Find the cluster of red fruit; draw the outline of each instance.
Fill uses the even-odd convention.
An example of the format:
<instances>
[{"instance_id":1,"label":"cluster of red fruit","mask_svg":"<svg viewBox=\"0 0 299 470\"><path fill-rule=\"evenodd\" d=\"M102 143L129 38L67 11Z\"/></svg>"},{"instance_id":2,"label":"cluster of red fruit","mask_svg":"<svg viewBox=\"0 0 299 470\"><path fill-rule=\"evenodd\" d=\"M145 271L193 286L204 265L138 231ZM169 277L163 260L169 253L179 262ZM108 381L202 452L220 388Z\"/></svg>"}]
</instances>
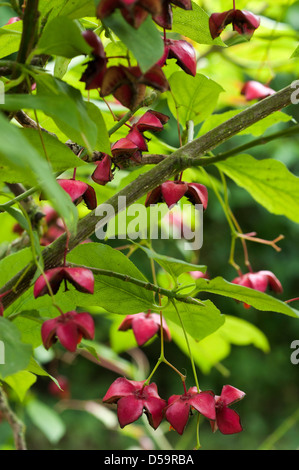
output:
<instances>
[{"instance_id":1,"label":"cluster of red fruit","mask_svg":"<svg viewBox=\"0 0 299 470\"><path fill-rule=\"evenodd\" d=\"M92 180L97 184L104 185L111 181L113 178L114 167L121 168L129 159L140 164L142 152L148 150L147 143L148 139L144 136L144 132L157 132L162 130L164 124L166 124L169 118L163 114L153 110L149 110L134 124L129 126L130 130L125 138L120 139L111 146L111 155L102 153L99 160L92 162L97 166L91 176ZM83 199L88 209L93 210L97 207L97 202L96 193L93 187L87 183L77 179L73 178L67 179L57 179L58 184L68 193L75 205L79 204Z\"/></svg>"},{"instance_id":2,"label":"cluster of red fruit","mask_svg":"<svg viewBox=\"0 0 299 470\"><path fill-rule=\"evenodd\" d=\"M87 63L87 67L80 80L84 82L87 90L96 89L100 89L100 96L103 98L112 94L122 105L132 110L138 107L144 101L147 86L161 92L169 91L169 85L165 75L162 69L168 59L176 59L179 66L188 74L195 76L196 72L196 54L193 46L184 40L177 40L167 39L165 33L164 38L164 53L157 63L146 72L144 74L138 65L134 66L127 66L121 65L108 67L109 59L106 54L102 43L98 36L91 31L87 30L83 34L85 40L91 46L93 59Z\"/></svg>"},{"instance_id":3,"label":"cluster of red fruit","mask_svg":"<svg viewBox=\"0 0 299 470\"><path fill-rule=\"evenodd\" d=\"M84 31L83 36L92 49L91 58L81 78L86 85L86 90L99 89L101 98L112 94L124 107L134 110L143 102L147 85L163 93L170 88L162 69L168 59L176 58L178 65L188 74L196 76L196 55L193 46L184 40L167 39L165 31L172 28L172 5L188 10L192 9L191 0L101 0L97 10L97 17L102 20L119 8L124 19L135 28L139 28L149 14L164 31L164 53L160 60L147 72L143 73L138 65L133 67L121 65L108 67L109 58L99 37L93 31ZM121 377L113 382L103 399L104 404L117 404L118 417L121 428L135 421L145 412L152 427L157 429L164 417L174 429L181 435L194 409L209 420L213 431L219 430L224 434L238 433L242 430L239 415L228 406L245 397L243 392L229 385L224 386L219 397L211 391L201 391L196 387L192 387L187 391L184 381L184 394L171 396L167 402L159 396L156 384L148 381L137 382ZM153 110L149 110L130 126L127 136L114 143L111 147L111 155L103 154L100 160L95 162L96 168L91 176L92 180L102 186L113 179L113 159L117 159L119 168L129 159L139 163L143 152L148 150L147 139L144 135L145 131L154 132L161 131L169 118L163 114ZM88 312L69 311L44 322L41 331L43 344L47 350L58 340L69 351L74 352L82 338L93 339L95 331L94 321ZM47 270L34 283L34 298L47 294L56 295L63 281L67 289L68 282L80 292L90 294L94 293L94 275L89 269L68 267L65 262L63 266ZM145 206L165 201L169 209L183 197L187 197L193 205L202 204L205 211L208 204L208 190L202 184L185 182L180 179L165 182L148 194ZM126 316L118 330L125 331L131 328L140 347L162 330L165 341L171 339L169 329L160 315L149 312ZM232 24L234 30L243 35L251 37L260 22L256 16L245 10L238 10L234 8L228 11L211 15L209 23L212 38L217 38L228 24ZM58 179L58 183L70 196L75 205L83 201L90 210L95 209L97 204L96 195L92 186L74 178L68 179ZM276 277L270 271L261 271L240 276L232 282L264 292L268 285L277 292L281 292L282 288ZM46 216L48 230L41 242L45 245L50 243L66 230L57 215L50 211ZM248 100L264 98L273 92L270 88L252 81L245 85L242 92Z\"/></svg>"},{"instance_id":4,"label":"cluster of red fruit","mask_svg":"<svg viewBox=\"0 0 299 470\"><path fill-rule=\"evenodd\" d=\"M72 352L76 351L77 345L81 342L82 338L89 339L93 339L95 331L94 322L92 316L87 312L78 313L75 311L70 311L65 313L61 312L59 316L55 318L47 320L42 324L41 334L44 347L48 349L59 339L60 343L68 350ZM80 292L90 294L94 294L94 278L93 274L89 269L83 268L75 268L64 266L46 270L35 282L33 294L35 298L45 295L55 295L58 291L63 281L67 290L67 283L71 284Z\"/></svg>"},{"instance_id":5,"label":"cluster of red fruit","mask_svg":"<svg viewBox=\"0 0 299 470\"><path fill-rule=\"evenodd\" d=\"M144 411L147 416L149 424L156 430L164 418L170 423L171 427L180 434L183 434L190 415L194 409L210 421L213 432L218 430L224 434L234 434L242 431L242 427L239 415L228 406L242 399L245 395L245 393L229 385L224 386L220 396L215 395L212 391L199 391L196 387L192 387L187 391L184 383L184 394L180 395L172 395L167 402L159 396L156 384L154 383L148 384L144 381L138 382L119 377L112 383L103 399L103 403L113 404L117 403L117 412L118 418L121 428L139 419Z\"/></svg>"}]
</instances>

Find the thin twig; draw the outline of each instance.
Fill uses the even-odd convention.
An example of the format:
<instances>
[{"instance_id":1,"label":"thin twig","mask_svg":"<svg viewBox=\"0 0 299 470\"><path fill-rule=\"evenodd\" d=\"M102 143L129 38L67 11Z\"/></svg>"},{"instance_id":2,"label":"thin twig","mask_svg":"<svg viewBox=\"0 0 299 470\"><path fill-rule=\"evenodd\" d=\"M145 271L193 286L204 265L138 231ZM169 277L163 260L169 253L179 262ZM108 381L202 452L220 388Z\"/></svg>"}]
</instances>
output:
<instances>
[{"instance_id":1,"label":"thin twig","mask_svg":"<svg viewBox=\"0 0 299 470\"><path fill-rule=\"evenodd\" d=\"M0 385L0 411L2 414L4 419L8 422L12 429L13 433L16 450L27 450L26 445L25 439L24 435L25 427L24 423L18 418L9 405L7 398L4 391Z\"/></svg>"}]
</instances>

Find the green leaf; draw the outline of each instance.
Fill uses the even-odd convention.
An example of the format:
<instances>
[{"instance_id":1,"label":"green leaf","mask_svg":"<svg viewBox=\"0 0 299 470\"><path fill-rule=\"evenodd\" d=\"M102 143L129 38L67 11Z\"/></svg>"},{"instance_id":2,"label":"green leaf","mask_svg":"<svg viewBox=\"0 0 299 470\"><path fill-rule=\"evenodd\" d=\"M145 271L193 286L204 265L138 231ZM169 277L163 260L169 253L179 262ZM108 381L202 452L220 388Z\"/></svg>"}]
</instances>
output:
<instances>
[{"instance_id":1,"label":"green leaf","mask_svg":"<svg viewBox=\"0 0 299 470\"><path fill-rule=\"evenodd\" d=\"M179 276L183 273L193 271L200 271L204 273L206 272L207 267L202 265L197 265L181 260L177 259L167 256L159 254L148 248L141 245L138 245L147 255L149 258L154 260L172 276L172 278L176 281Z\"/></svg>"},{"instance_id":2,"label":"green leaf","mask_svg":"<svg viewBox=\"0 0 299 470\"><path fill-rule=\"evenodd\" d=\"M46 159L43 149L43 144L45 146L48 158L51 163L52 168L54 172L62 172L68 169L83 166L87 164L75 155L70 149L70 148L53 136L45 132L42 134L43 142L42 144L38 130L27 128L24 129L21 129L21 132L42 157Z\"/></svg>"},{"instance_id":3,"label":"green leaf","mask_svg":"<svg viewBox=\"0 0 299 470\"><path fill-rule=\"evenodd\" d=\"M83 340L82 341L83 346L87 349L89 348L93 350L91 353L92 355L96 355L97 360L101 362L101 360L109 362L112 365L117 369L122 371L123 375L134 378L138 372L138 368L130 361L122 357L120 357L114 349L101 343L93 341Z\"/></svg>"},{"instance_id":4,"label":"green leaf","mask_svg":"<svg viewBox=\"0 0 299 470\"><path fill-rule=\"evenodd\" d=\"M251 344L265 353L269 353L269 343L263 332L253 325L245 320L227 315L225 315L225 322L218 330L198 342L189 335L189 342L193 358L198 367L205 373L209 373L214 366L218 371L224 375L228 375L228 370L219 363L229 356L231 349L231 345L246 346ZM188 357L189 354L187 347L179 327L169 322L169 326L173 340Z\"/></svg>"},{"instance_id":5,"label":"green leaf","mask_svg":"<svg viewBox=\"0 0 299 470\"><path fill-rule=\"evenodd\" d=\"M20 271L32 260L32 252L30 248L25 248L15 253L11 254L0 260L0 284L1 286L5 285L8 281Z\"/></svg>"},{"instance_id":6,"label":"green leaf","mask_svg":"<svg viewBox=\"0 0 299 470\"><path fill-rule=\"evenodd\" d=\"M94 273L95 277L95 287L93 295L89 295L80 293L74 289L64 292L60 291L57 298L61 297L66 299L78 306L86 307L91 306L97 306L105 308L107 311L124 315L142 312L151 308L154 300L153 293L143 288L133 284L119 279ZM119 273L147 282L147 280L143 275L125 255L107 245L96 243L86 243L75 248L68 256L67 261L81 265L113 271Z\"/></svg>"},{"instance_id":7,"label":"green leaf","mask_svg":"<svg viewBox=\"0 0 299 470\"><path fill-rule=\"evenodd\" d=\"M87 148L88 152L92 152L97 140L97 129L96 125L87 113L87 105L82 96L79 90L71 86L65 82L48 75L36 76L37 90L46 103L46 109L40 108L51 117L64 134L77 143Z\"/></svg>"},{"instance_id":8,"label":"green leaf","mask_svg":"<svg viewBox=\"0 0 299 470\"><path fill-rule=\"evenodd\" d=\"M19 312L18 316L13 320L13 324L17 326L21 334L21 339L23 343L29 344L34 348L35 348L42 344L41 334L41 330L42 320L37 310L24 310Z\"/></svg>"},{"instance_id":9,"label":"green leaf","mask_svg":"<svg viewBox=\"0 0 299 470\"><path fill-rule=\"evenodd\" d=\"M214 333L198 341L188 334L188 339L192 356L195 363L201 370L204 373L209 373L214 365L221 372L227 372L227 370L219 367L219 362L227 357L230 352L230 344L217 334L219 330ZM186 356L189 357L189 351L186 342L178 325L169 322L169 326L173 342L177 345Z\"/></svg>"},{"instance_id":10,"label":"green leaf","mask_svg":"<svg viewBox=\"0 0 299 470\"><path fill-rule=\"evenodd\" d=\"M109 342L113 351L117 354L121 354L125 351L128 351L136 347L137 343L132 329L125 331L119 331L118 329L120 325L124 318L117 316L117 318L110 327L109 334Z\"/></svg>"},{"instance_id":11,"label":"green leaf","mask_svg":"<svg viewBox=\"0 0 299 470\"><path fill-rule=\"evenodd\" d=\"M29 225L27 220L20 209L16 209L12 207L8 207L6 210L7 214L8 212L24 230L29 231Z\"/></svg>"},{"instance_id":12,"label":"green leaf","mask_svg":"<svg viewBox=\"0 0 299 470\"><path fill-rule=\"evenodd\" d=\"M47 0L39 0L39 10L42 17L45 16L51 19L52 18L58 16L62 16L67 17L73 19L78 19L82 17L91 17L95 16L95 4L94 0L51 0L51 3Z\"/></svg>"},{"instance_id":13,"label":"green leaf","mask_svg":"<svg viewBox=\"0 0 299 470\"><path fill-rule=\"evenodd\" d=\"M226 320L224 324L215 334L220 336L232 344L240 346L246 346L251 344L265 353L267 353L270 351L270 347L269 342L267 338L261 330L251 323L243 319L228 315L226 315Z\"/></svg>"},{"instance_id":14,"label":"green leaf","mask_svg":"<svg viewBox=\"0 0 299 470\"><path fill-rule=\"evenodd\" d=\"M18 51L20 45L23 22L19 21L10 25L6 25L0 28L0 58L6 57Z\"/></svg>"},{"instance_id":15,"label":"green leaf","mask_svg":"<svg viewBox=\"0 0 299 470\"><path fill-rule=\"evenodd\" d=\"M26 369L31 357L32 349L30 345L22 343L20 339L20 333L17 327L11 322L5 318L0 317L0 342L1 347L4 351L4 360L0 361L0 376L4 379L8 376L12 375L19 371Z\"/></svg>"},{"instance_id":16,"label":"green leaf","mask_svg":"<svg viewBox=\"0 0 299 470\"><path fill-rule=\"evenodd\" d=\"M18 397L20 401L23 401L26 395L26 394L31 387L36 381L37 377L33 374L31 372L25 371L21 371L16 373L5 378L5 383L6 383L14 390Z\"/></svg>"},{"instance_id":17,"label":"green leaf","mask_svg":"<svg viewBox=\"0 0 299 470\"><path fill-rule=\"evenodd\" d=\"M34 424L47 438L52 444L58 443L65 433L66 430L65 425L60 416L54 409L35 399L30 401L26 406L26 410L31 420Z\"/></svg>"},{"instance_id":18,"label":"green leaf","mask_svg":"<svg viewBox=\"0 0 299 470\"><path fill-rule=\"evenodd\" d=\"M144 73L157 63L162 56L164 51L164 43L161 35L154 22L149 16L137 30L127 23L119 11L115 11L114 13L104 20L105 26L111 29L116 35L127 47L133 54L143 73Z\"/></svg>"},{"instance_id":19,"label":"green leaf","mask_svg":"<svg viewBox=\"0 0 299 470\"><path fill-rule=\"evenodd\" d=\"M170 110L175 118L176 118L178 112L180 125L181 124L184 128L189 120L193 121L195 125L200 123L206 119L215 109L218 99L219 94L223 91L222 87L214 81L201 74L197 74L195 77L187 75L183 72L176 72L169 77L169 81L171 92L167 92L168 103Z\"/></svg>"},{"instance_id":20,"label":"green leaf","mask_svg":"<svg viewBox=\"0 0 299 470\"><path fill-rule=\"evenodd\" d=\"M62 188L58 184L47 161L43 159L33 146L24 137L20 129L10 123L0 114L0 138L2 143L0 153L0 164L14 170L21 171L25 178L29 178L33 185L37 185L43 188L43 192L45 196L53 205L53 206L65 221L71 231L75 233L78 216L77 210L70 198Z\"/></svg>"},{"instance_id":21,"label":"green leaf","mask_svg":"<svg viewBox=\"0 0 299 470\"><path fill-rule=\"evenodd\" d=\"M36 54L44 54L61 56L67 58L72 58L82 54L88 55L92 49L83 38L81 31L77 23L65 16L59 16L48 22L40 38L36 47Z\"/></svg>"},{"instance_id":22,"label":"green leaf","mask_svg":"<svg viewBox=\"0 0 299 470\"><path fill-rule=\"evenodd\" d=\"M297 46L297 47L291 56L291 58L294 58L299 57L299 46Z\"/></svg>"},{"instance_id":23,"label":"green leaf","mask_svg":"<svg viewBox=\"0 0 299 470\"><path fill-rule=\"evenodd\" d=\"M86 103L88 116L97 126L97 140L94 146L94 150L105 153L111 155L111 146L109 137L105 122L102 114L99 108L94 104L90 102Z\"/></svg>"},{"instance_id":24,"label":"green leaf","mask_svg":"<svg viewBox=\"0 0 299 470\"><path fill-rule=\"evenodd\" d=\"M210 33L209 24L209 15L199 6L196 3L192 2L192 10L185 10L178 8L173 8L173 31L179 33L188 38L200 44L216 45L225 47L225 45L219 37L213 40Z\"/></svg>"},{"instance_id":25,"label":"green leaf","mask_svg":"<svg viewBox=\"0 0 299 470\"><path fill-rule=\"evenodd\" d=\"M42 110L47 116L51 117L64 134L77 143L86 147L91 153L97 140L97 126L88 116L86 105L79 90L56 78L50 75L42 74L35 77L37 85L37 95L7 94L5 98L5 103L0 105L0 109L10 110L27 109Z\"/></svg>"},{"instance_id":26,"label":"green leaf","mask_svg":"<svg viewBox=\"0 0 299 470\"><path fill-rule=\"evenodd\" d=\"M25 369L29 372L35 375L48 377L49 378L59 387L57 388L61 388L57 379L49 374L46 370L44 370L36 360L35 358L31 357L28 367ZM50 350L48 351L44 350L46 353L50 353ZM35 353L36 355L36 351L35 349ZM40 347L43 348L43 346Z\"/></svg>"},{"instance_id":27,"label":"green leaf","mask_svg":"<svg viewBox=\"0 0 299 470\"><path fill-rule=\"evenodd\" d=\"M287 304L265 293L256 290L231 283L220 277L217 277L211 280L201 279L196 280L196 284L197 292L205 292L231 298L249 305L259 310L264 311L281 313L292 317L299 318L299 312L291 307Z\"/></svg>"},{"instance_id":28,"label":"green leaf","mask_svg":"<svg viewBox=\"0 0 299 470\"><path fill-rule=\"evenodd\" d=\"M54 73L54 77L60 79L62 79L66 73L68 69L68 67L71 61L71 59L67 59L64 57L57 56L55 60Z\"/></svg>"},{"instance_id":29,"label":"green leaf","mask_svg":"<svg viewBox=\"0 0 299 470\"><path fill-rule=\"evenodd\" d=\"M246 189L256 201L270 212L277 215L282 215L297 223L299 222L299 178L291 173L285 165L281 162L273 159L257 160L249 155L238 155L238 156L230 158L224 162L217 164L217 167L242 188Z\"/></svg>"},{"instance_id":30,"label":"green leaf","mask_svg":"<svg viewBox=\"0 0 299 470\"><path fill-rule=\"evenodd\" d=\"M180 302L176 302L176 305L183 323L186 332L197 341L201 340L214 332L224 324L225 318L217 308L211 301L207 300L202 302L203 305L197 305ZM167 308L163 309L163 315L168 321L168 319L181 327L181 324L174 306L171 303ZM181 334L183 338L183 334L181 330Z\"/></svg>"}]
</instances>

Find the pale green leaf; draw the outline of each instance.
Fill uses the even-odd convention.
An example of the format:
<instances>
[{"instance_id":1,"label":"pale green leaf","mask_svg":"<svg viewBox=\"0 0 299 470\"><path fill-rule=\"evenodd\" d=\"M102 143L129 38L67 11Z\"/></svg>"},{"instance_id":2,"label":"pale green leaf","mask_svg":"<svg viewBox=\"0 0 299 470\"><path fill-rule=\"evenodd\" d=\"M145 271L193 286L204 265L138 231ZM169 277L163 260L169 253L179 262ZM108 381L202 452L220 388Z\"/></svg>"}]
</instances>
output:
<instances>
[{"instance_id":1,"label":"pale green leaf","mask_svg":"<svg viewBox=\"0 0 299 470\"><path fill-rule=\"evenodd\" d=\"M0 336L1 352L3 348L4 358L0 358L0 375L3 379L20 371L26 369L31 357L32 349L30 345L21 342L19 329L14 324L5 318L0 317Z\"/></svg>"},{"instance_id":2,"label":"pale green leaf","mask_svg":"<svg viewBox=\"0 0 299 470\"><path fill-rule=\"evenodd\" d=\"M10 25L6 25L0 28L0 58L6 57L18 51L20 45L23 22L19 21Z\"/></svg>"},{"instance_id":3,"label":"pale green leaf","mask_svg":"<svg viewBox=\"0 0 299 470\"><path fill-rule=\"evenodd\" d=\"M197 341L201 340L214 332L223 325L225 318L217 308L211 301L207 300L197 305L180 302L176 302L177 308L186 332ZM168 319L180 326L181 324L178 314L173 304L171 304L163 310L163 315L168 321ZM183 335L183 330L181 334Z\"/></svg>"},{"instance_id":4,"label":"pale green leaf","mask_svg":"<svg viewBox=\"0 0 299 470\"><path fill-rule=\"evenodd\" d=\"M207 267L202 265L197 265L187 262L183 260L177 259L164 255L159 254L148 248L141 245L137 245L147 254L147 256L155 261L170 274L175 281L183 273L194 271L200 271L204 273L206 272Z\"/></svg>"},{"instance_id":5,"label":"pale green leaf","mask_svg":"<svg viewBox=\"0 0 299 470\"><path fill-rule=\"evenodd\" d=\"M26 395L26 394L31 387L36 381L37 377L33 374L30 372L24 370L16 373L5 378L5 383L6 383L14 390L18 397L20 401L23 401Z\"/></svg>"},{"instance_id":6,"label":"pale green leaf","mask_svg":"<svg viewBox=\"0 0 299 470\"><path fill-rule=\"evenodd\" d=\"M280 300L265 293L253 289L229 282L219 276L211 280L203 279L199 279L195 281L197 290L199 292L205 292L231 298L249 305L259 310L264 311L281 313L292 317L299 318L299 312Z\"/></svg>"},{"instance_id":7,"label":"pale green leaf","mask_svg":"<svg viewBox=\"0 0 299 470\"><path fill-rule=\"evenodd\" d=\"M52 169L49 164L30 143L23 135L20 129L10 123L0 114L0 138L2 142L0 153L0 160L1 164L15 171L22 172L25 178L29 178L33 185L37 185L41 187L45 196L52 204L59 214L63 217L71 232L75 232L78 217L77 210L69 197L66 193L58 184L52 172Z\"/></svg>"},{"instance_id":8,"label":"pale green leaf","mask_svg":"<svg viewBox=\"0 0 299 470\"><path fill-rule=\"evenodd\" d=\"M193 121L195 125L204 121L214 110L217 104L219 94L223 91L223 88L216 82L202 74L198 74L194 77L190 75L186 75L185 72L176 72L169 77L169 81L171 92L167 92L168 105L172 114L176 118L178 113L180 123L184 128L189 120Z\"/></svg>"},{"instance_id":9,"label":"pale green leaf","mask_svg":"<svg viewBox=\"0 0 299 470\"><path fill-rule=\"evenodd\" d=\"M36 54L44 54L61 56L67 58L72 58L84 54L88 55L91 51L91 48L84 39L77 23L67 17L59 16L48 22L45 27L36 47Z\"/></svg>"},{"instance_id":10,"label":"pale green leaf","mask_svg":"<svg viewBox=\"0 0 299 470\"><path fill-rule=\"evenodd\" d=\"M26 407L26 411L34 425L43 433L52 444L58 443L65 433L66 429L63 421L59 414L52 408L36 399L29 402Z\"/></svg>"},{"instance_id":11,"label":"pale green leaf","mask_svg":"<svg viewBox=\"0 0 299 470\"><path fill-rule=\"evenodd\" d=\"M192 10L185 10L178 8L173 8L173 31L179 33L188 38L200 44L216 45L225 47L225 45L219 37L213 40L210 33L209 24L209 16L200 6L193 2L192 3Z\"/></svg>"},{"instance_id":12,"label":"pale green leaf","mask_svg":"<svg viewBox=\"0 0 299 470\"><path fill-rule=\"evenodd\" d=\"M270 212L277 215L282 215L297 223L299 222L299 178L290 172L283 162L271 159L258 160L249 155L240 155L232 157L225 161L217 164L218 168L236 183L250 193L253 198Z\"/></svg>"},{"instance_id":13,"label":"pale green leaf","mask_svg":"<svg viewBox=\"0 0 299 470\"><path fill-rule=\"evenodd\" d=\"M57 298L65 299L81 307L96 306L103 307L108 311L125 315L146 311L152 307L154 298L153 293L132 283L114 277L102 275L95 272L95 287L93 295L83 294L70 287L70 291L64 292L60 291ZM68 256L67 261L81 265L112 271L137 279L147 282L145 277L125 255L107 245L99 243L85 243L75 248Z\"/></svg>"}]
</instances>

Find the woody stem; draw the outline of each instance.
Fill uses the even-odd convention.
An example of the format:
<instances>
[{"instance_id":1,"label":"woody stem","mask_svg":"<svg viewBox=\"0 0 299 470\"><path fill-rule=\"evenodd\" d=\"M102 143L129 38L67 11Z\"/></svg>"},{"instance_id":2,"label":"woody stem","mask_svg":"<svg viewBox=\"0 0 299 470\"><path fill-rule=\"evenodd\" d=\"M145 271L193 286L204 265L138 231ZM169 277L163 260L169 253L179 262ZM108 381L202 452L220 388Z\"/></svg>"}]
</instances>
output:
<instances>
[{"instance_id":1,"label":"woody stem","mask_svg":"<svg viewBox=\"0 0 299 470\"><path fill-rule=\"evenodd\" d=\"M11 427L13 432L16 450L26 450L26 445L24 433L25 429L25 426L19 419L10 407L6 396L4 391L2 387L0 387L0 411L3 416L7 421Z\"/></svg>"}]
</instances>

